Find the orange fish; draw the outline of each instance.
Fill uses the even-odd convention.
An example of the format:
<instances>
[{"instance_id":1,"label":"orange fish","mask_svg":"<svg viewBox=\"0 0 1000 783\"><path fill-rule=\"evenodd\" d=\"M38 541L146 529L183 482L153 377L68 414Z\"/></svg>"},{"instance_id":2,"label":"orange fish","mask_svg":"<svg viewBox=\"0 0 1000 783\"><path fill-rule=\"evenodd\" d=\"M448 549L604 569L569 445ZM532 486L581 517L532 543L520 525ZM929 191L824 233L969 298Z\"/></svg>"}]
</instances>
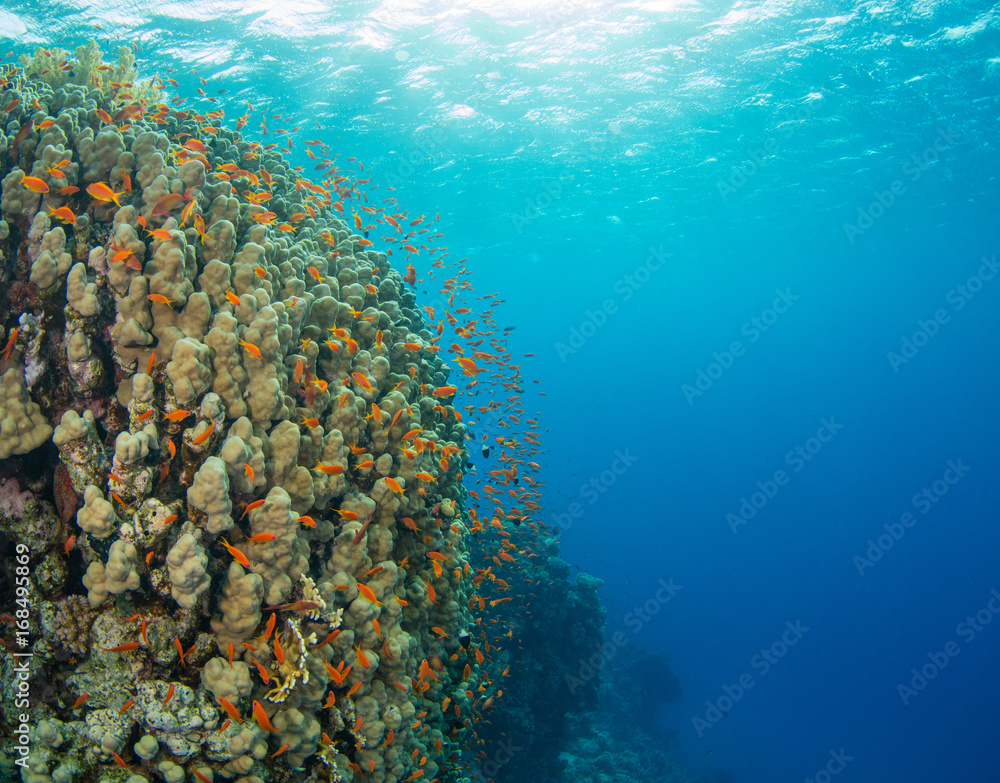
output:
<instances>
[{"instance_id":1,"label":"orange fish","mask_svg":"<svg viewBox=\"0 0 1000 783\"><path fill-rule=\"evenodd\" d=\"M259 507L265 503L265 499L260 499L247 505L244 510L242 516L241 514L241 519L247 515L251 511Z\"/></svg>"},{"instance_id":2,"label":"orange fish","mask_svg":"<svg viewBox=\"0 0 1000 783\"><path fill-rule=\"evenodd\" d=\"M276 732L276 730L271 723L263 707L260 702L255 700L253 703L253 711L256 721L261 729L270 732Z\"/></svg>"},{"instance_id":3,"label":"orange fish","mask_svg":"<svg viewBox=\"0 0 1000 783\"><path fill-rule=\"evenodd\" d=\"M322 641L315 645L314 644L314 649L321 647L327 644L335 639L340 633L340 629L335 629L326 637Z\"/></svg>"},{"instance_id":4,"label":"orange fish","mask_svg":"<svg viewBox=\"0 0 1000 783\"><path fill-rule=\"evenodd\" d=\"M252 467L249 463L245 463L245 473L248 480L252 485L254 481L254 471Z\"/></svg>"},{"instance_id":5,"label":"orange fish","mask_svg":"<svg viewBox=\"0 0 1000 783\"><path fill-rule=\"evenodd\" d=\"M236 721L238 724L242 724L243 720L239 712L236 707L224 698L220 697L218 700L220 705L225 710L232 720Z\"/></svg>"},{"instance_id":6,"label":"orange fish","mask_svg":"<svg viewBox=\"0 0 1000 783\"><path fill-rule=\"evenodd\" d=\"M107 185L101 182L90 184L85 190L96 200L100 202L114 202L117 206L121 206L119 199L126 191L116 193Z\"/></svg>"},{"instance_id":7,"label":"orange fish","mask_svg":"<svg viewBox=\"0 0 1000 783\"><path fill-rule=\"evenodd\" d=\"M178 422L191 415L194 412L187 410L179 409L163 416L164 419L171 422Z\"/></svg>"},{"instance_id":8,"label":"orange fish","mask_svg":"<svg viewBox=\"0 0 1000 783\"><path fill-rule=\"evenodd\" d=\"M382 605L377 599L373 591L367 586L358 582L357 587L362 596L371 603L378 606Z\"/></svg>"},{"instance_id":9,"label":"orange fish","mask_svg":"<svg viewBox=\"0 0 1000 783\"><path fill-rule=\"evenodd\" d=\"M134 650L141 646L139 642L131 642L111 648L100 648L106 652L124 652Z\"/></svg>"},{"instance_id":10,"label":"orange fish","mask_svg":"<svg viewBox=\"0 0 1000 783\"><path fill-rule=\"evenodd\" d=\"M66 555L69 555L70 551L75 547L77 536L72 534L67 540L64 547Z\"/></svg>"},{"instance_id":11,"label":"orange fish","mask_svg":"<svg viewBox=\"0 0 1000 783\"><path fill-rule=\"evenodd\" d=\"M274 534L268 533L260 533L249 538L248 541L256 543L266 543L274 540L278 537Z\"/></svg>"},{"instance_id":12,"label":"orange fish","mask_svg":"<svg viewBox=\"0 0 1000 783\"><path fill-rule=\"evenodd\" d=\"M166 695L162 702L162 705L165 706L170 700L173 696L175 691L175 687L172 682L169 687Z\"/></svg>"},{"instance_id":13,"label":"orange fish","mask_svg":"<svg viewBox=\"0 0 1000 783\"><path fill-rule=\"evenodd\" d=\"M359 681L348 691L347 696L349 698L361 688L362 682Z\"/></svg>"},{"instance_id":14,"label":"orange fish","mask_svg":"<svg viewBox=\"0 0 1000 783\"><path fill-rule=\"evenodd\" d=\"M192 441L192 445L198 445L204 442L211 436L214 431L214 422L210 422L208 426L205 431L196 437Z\"/></svg>"},{"instance_id":15,"label":"orange fish","mask_svg":"<svg viewBox=\"0 0 1000 783\"><path fill-rule=\"evenodd\" d=\"M375 394L375 391L367 377L360 373L354 372L352 376L358 386L359 386L371 395Z\"/></svg>"},{"instance_id":16,"label":"orange fish","mask_svg":"<svg viewBox=\"0 0 1000 783\"><path fill-rule=\"evenodd\" d=\"M249 343L239 339L238 344L242 345L253 357L259 360L262 359L262 355L260 349L255 345Z\"/></svg>"},{"instance_id":17,"label":"orange fish","mask_svg":"<svg viewBox=\"0 0 1000 783\"><path fill-rule=\"evenodd\" d=\"M71 224L75 222L77 217L67 205L56 209L49 207L49 216L54 217L66 223Z\"/></svg>"},{"instance_id":18,"label":"orange fish","mask_svg":"<svg viewBox=\"0 0 1000 783\"><path fill-rule=\"evenodd\" d=\"M75 710L82 706L89 698L89 694L83 694L76 699L71 709Z\"/></svg>"},{"instance_id":19,"label":"orange fish","mask_svg":"<svg viewBox=\"0 0 1000 783\"><path fill-rule=\"evenodd\" d=\"M277 614L272 614L268 622L266 627L265 632L261 637L259 637L261 641L265 641L270 638L270 636L274 629L276 624Z\"/></svg>"},{"instance_id":20,"label":"orange fish","mask_svg":"<svg viewBox=\"0 0 1000 783\"><path fill-rule=\"evenodd\" d=\"M390 477L385 477L385 483L389 488L392 492L402 495L404 491L401 485L394 478Z\"/></svg>"},{"instance_id":21,"label":"orange fish","mask_svg":"<svg viewBox=\"0 0 1000 783\"><path fill-rule=\"evenodd\" d=\"M148 294L147 297L150 300L154 302L166 305L171 308L175 301L167 298L167 297L161 294Z\"/></svg>"},{"instance_id":22,"label":"orange fish","mask_svg":"<svg viewBox=\"0 0 1000 783\"><path fill-rule=\"evenodd\" d=\"M225 294L228 301L235 306L240 306L240 300L238 296L234 292L227 290Z\"/></svg>"},{"instance_id":23,"label":"orange fish","mask_svg":"<svg viewBox=\"0 0 1000 783\"><path fill-rule=\"evenodd\" d=\"M256 666L258 670L259 675L264 683L269 684L270 680L270 676L266 668L261 664L251 655L251 660Z\"/></svg>"},{"instance_id":24,"label":"orange fish","mask_svg":"<svg viewBox=\"0 0 1000 783\"><path fill-rule=\"evenodd\" d=\"M250 562L244 553L229 544L225 538L221 538L220 541L238 563L248 569L252 568Z\"/></svg>"},{"instance_id":25,"label":"orange fish","mask_svg":"<svg viewBox=\"0 0 1000 783\"><path fill-rule=\"evenodd\" d=\"M327 475L334 476L344 474L344 467L339 465L322 463L318 461L313 470L321 472Z\"/></svg>"},{"instance_id":26,"label":"orange fish","mask_svg":"<svg viewBox=\"0 0 1000 783\"><path fill-rule=\"evenodd\" d=\"M49 186L45 181L39 178L28 176L24 176L21 181L21 185L27 189L37 193L45 193L49 192Z\"/></svg>"}]
</instances>

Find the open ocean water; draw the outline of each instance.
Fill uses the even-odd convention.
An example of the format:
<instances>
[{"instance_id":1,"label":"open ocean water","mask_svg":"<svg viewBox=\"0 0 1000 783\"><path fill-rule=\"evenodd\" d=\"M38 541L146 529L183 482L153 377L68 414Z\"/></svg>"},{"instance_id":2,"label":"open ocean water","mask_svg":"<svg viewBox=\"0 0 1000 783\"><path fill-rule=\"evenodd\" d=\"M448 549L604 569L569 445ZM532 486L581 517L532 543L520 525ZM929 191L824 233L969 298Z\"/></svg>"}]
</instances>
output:
<instances>
[{"instance_id":1,"label":"open ocean water","mask_svg":"<svg viewBox=\"0 0 1000 783\"><path fill-rule=\"evenodd\" d=\"M256 124L265 112L361 161L372 179L414 213L439 213L444 244L469 263L478 292L499 292L514 354L524 355L525 405L543 424L545 504L536 521L559 527L563 559L602 580L610 642L596 662L601 670L627 647L668 653L682 693L659 705L647 738L707 780L770 783L799 780L846 783L1000 782L997 735L1000 724L1000 528L998 399L1000 246L997 133L1000 116L1000 5L982 2L751 2L518 0L469 2L6 2L0 6L0 47L21 54L55 44L71 49L94 36L105 50L136 43L141 75L176 79L178 95L217 97L230 121L254 104L246 137L267 143ZM299 142L290 159L309 164Z\"/></svg>"}]
</instances>

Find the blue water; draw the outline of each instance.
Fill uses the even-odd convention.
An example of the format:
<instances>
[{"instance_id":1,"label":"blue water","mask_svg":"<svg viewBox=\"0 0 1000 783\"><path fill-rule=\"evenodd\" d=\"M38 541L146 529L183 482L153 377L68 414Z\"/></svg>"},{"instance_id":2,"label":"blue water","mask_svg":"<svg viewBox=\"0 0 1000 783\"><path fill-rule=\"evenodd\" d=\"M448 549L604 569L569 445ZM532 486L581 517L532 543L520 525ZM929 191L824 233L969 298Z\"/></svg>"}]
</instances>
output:
<instances>
[{"instance_id":1,"label":"blue water","mask_svg":"<svg viewBox=\"0 0 1000 783\"><path fill-rule=\"evenodd\" d=\"M440 212L444 241L458 257L468 256L479 291L500 293L515 355L536 352L525 364L527 411L543 413L547 522L580 511L561 536L566 560L602 578L610 626L634 645L668 650L685 694L660 712L694 769L723 768L743 783L812 779L842 752L837 781L990 782L1000 780L997 755L1000 623L963 626L966 616L995 617L1000 520L997 395L999 279L987 263L999 254L996 128L1000 90L1000 12L990 3L483 2L6 3L0 17L4 51L62 42L138 43L142 71L178 79L183 96L199 87L194 67L234 117L253 104L354 156L414 214ZM934 678L910 694L899 692L925 664ZM885 552L869 565L857 562L881 536ZM927 487L936 501L913 501Z\"/></svg>"}]
</instances>

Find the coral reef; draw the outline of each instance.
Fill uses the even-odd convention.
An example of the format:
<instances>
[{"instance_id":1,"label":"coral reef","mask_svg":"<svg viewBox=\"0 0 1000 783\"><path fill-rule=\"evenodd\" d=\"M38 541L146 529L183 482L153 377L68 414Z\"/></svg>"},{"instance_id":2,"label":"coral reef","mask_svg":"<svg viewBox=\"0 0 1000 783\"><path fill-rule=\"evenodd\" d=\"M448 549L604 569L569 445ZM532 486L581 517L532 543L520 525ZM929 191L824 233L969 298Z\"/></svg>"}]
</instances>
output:
<instances>
[{"instance_id":1,"label":"coral reef","mask_svg":"<svg viewBox=\"0 0 1000 783\"><path fill-rule=\"evenodd\" d=\"M0 552L29 551L32 755L19 771L24 783L95 783L106 780L354 781L400 783L461 778L455 759L468 735L482 658L478 643L468 644L474 602L468 543L472 524L462 483L467 435L436 341L399 274L343 212L359 191L334 173L312 182L271 150L161 101L161 82L139 82L130 50L106 66L93 44L70 57L40 49L0 82L4 124L0 132L0 309L7 338L0 364ZM14 576L0 571L0 596L12 595Z\"/></svg>"},{"instance_id":2,"label":"coral reef","mask_svg":"<svg viewBox=\"0 0 1000 783\"><path fill-rule=\"evenodd\" d=\"M478 755L485 774L499 783L534 778L553 780L560 778L563 766L559 753L572 741L572 728L568 716L585 713L596 708L601 685L601 670L576 685L581 664L601 648L605 635L605 614L596 590L602 582L586 574L580 574L575 581L569 581L570 567L558 557L556 544L551 538L540 551L546 555L534 576L532 605L541 609L512 616L509 621L518 631L519 654L511 663L511 675L503 685L503 700L493 704L487 714L491 723L479 732L484 745ZM516 748L517 752L506 752L506 748Z\"/></svg>"},{"instance_id":3,"label":"coral reef","mask_svg":"<svg viewBox=\"0 0 1000 783\"><path fill-rule=\"evenodd\" d=\"M710 778L694 775L682 761L672 734L662 731L657 722L657 709L680 698L680 680L671 672L667 655L646 652L624 633L609 634L598 590L602 582L583 572L571 580L569 565L559 558L558 542L554 538L531 535L520 540L537 539L533 547L539 559L531 573L530 604L523 607L503 603L502 621L511 628L512 642L502 685L484 696L483 722L479 731L480 747L476 754L476 772L493 783L512 783L529 779L571 783L709 783Z\"/></svg>"}]
</instances>

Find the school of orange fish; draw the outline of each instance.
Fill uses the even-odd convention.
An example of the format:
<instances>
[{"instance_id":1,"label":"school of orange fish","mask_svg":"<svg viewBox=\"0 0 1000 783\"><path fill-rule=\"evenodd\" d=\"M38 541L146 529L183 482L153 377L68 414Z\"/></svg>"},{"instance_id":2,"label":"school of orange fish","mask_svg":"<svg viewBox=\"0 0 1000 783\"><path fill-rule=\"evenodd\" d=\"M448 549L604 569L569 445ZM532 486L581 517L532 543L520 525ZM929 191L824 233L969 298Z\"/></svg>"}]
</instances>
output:
<instances>
[{"instance_id":1,"label":"school of orange fish","mask_svg":"<svg viewBox=\"0 0 1000 783\"><path fill-rule=\"evenodd\" d=\"M274 142L252 141L242 167L232 164L212 165L208 143L229 122L237 133L250 124L255 111L250 103L242 115L229 119L216 98L207 94L208 80L193 71L201 83L197 98L179 97L151 105L132 99L129 82L114 84L116 113L100 112L102 122L121 131L138 121L165 126L181 121L197 122L197 132L174 134L171 155L177 165L199 159L216 181L247 182L250 187L232 193L260 208L252 219L278 233L294 235L301 220L337 214L363 236L361 247L374 246L368 232L378 231L386 253L405 265L404 281L415 289L418 284L435 285L439 303L421 308L436 335L429 343L405 344L412 353L445 354L461 375L460 385L420 389L439 399L434 411L482 434L478 442L460 450L440 448L440 466L446 472L459 463L457 478L467 487L463 520L474 536L471 547L476 567L454 576L472 583L468 607L475 615L475 634L460 645L478 666L478 681L471 661L464 666L463 679L476 684L465 695L466 712L448 695L435 704L435 714L454 714L452 736L463 736L465 749L487 758L475 731L503 693L503 681L516 661L515 636L517 629L506 604L527 593L539 575L533 563L535 543L552 534L538 518L542 508L541 423L526 413L523 365L508 348L513 327L501 327L496 315L503 302L498 293L476 294L468 258L454 259L438 228L440 214L411 216L390 193L379 201L378 187L352 156L341 166L336 149L317 137L300 143L315 169L308 178L304 166L295 166L295 188L304 197L305 209L282 220L267 208L271 178L266 168L253 166L259 151L276 149L288 156L298 154L301 127L269 128L274 122L292 122L286 115L259 113L260 136L280 139ZM49 208L49 216L70 225L90 206L116 204L132 187L126 174L123 189L117 192L106 182L93 183L85 189L90 204L74 185L57 189L67 204ZM163 195L153 213L177 217L180 227L193 226L202 239L206 223L196 211L195 193ZM318 378L318 369L299 362L293 375L307 406L334 381ZM441 764L441 774L451 778L470 768L471 756L455 752ZM350 329L335 329L326 344L333 352L358 350ZM369 418L382 422L379 399L363 373L346 378L370 394ZM424 691L442 663L424 660L414 682L416 695ZM197 446L213 436L212 423L186 431L183 441ZM439 448L416 429L402 438L413 442L409 454ZM142 269L127 247L113 248L112 262ZM21 184L33 192L50 193L50 185L40 178L25 176ZM428 552L435 575L442 577L448 557ZM249 569L250 564L242 550L220 539L233 558ZM254 701L254 717L264 730L273 730L261 705ZM162 416L173 425L180 425L192 412L181 409ZM180 87L177 79L156 77L153 84L164 91ZM316 607L299 602L275 608L302 614ZM331 475L344 471L342 466L318 462L314 470ZM150 240L170 240L170 230L148 228ZM275 630L276 611L258 641L267 641ZM59 179L67 160L47 169L50 180ZM168 308L175 303L160 294L149 294L149 299ZM335 683L344 681L343 661L339 669L327 666ZM248 355L261 358L259 346L240 341ZM333 510L342 522L357 520L357 513ZM223 703L232 720L244 720L232 704ZM0 109L5 121L19 108L12 103ZM408 492L390 477L385 484L395 493ZM374 604L377 597L360 582L357 589ZM138 640L109 651L126 652L139 648ZM302 427L319 427L318 418L303 417ZM204 113L184 104L213 103ZM415 533L423 532L409 516L403 522ZM15 346L15 333L3 351L6 360ZM267 544L269 533L248 539L255 544ZM421 482L434 482L434 475L417 473ZM171 461L177 452L172 439L167 441ZM302 525L315 526L313 517L301 516ZM235 306L240 300L229 290L225 294ZM265 500L246 505L244 516ZM443 638L449 631L436 626L433 631ZM176 640L182 664L187 653ZM355 772L362 776L368 771L352 763ZM359 647L356 659L364 664L364 653ZM326 236L333 257L334 237ZM248 478L253 484L253 469L247 464ZM362 526L354 540L359 541L366 531ZM308 272L319 280L319 271L310 267ZM62 62L73 67L68 51ZM421 777L419 768L406 781ZM149 372L157 369L151 354ZM170 475L168 462L160 479ZM66 541L67 555L75 542ZM396 425L401 409L387 429ZM271 754L278 758L287 746ZM17 75L8 70L5 81ZM262 678L268 672L258 663ZM119 504L127 503L112 491ZM275 633L276 654L281 650Z\"/></svg>"}]
</instances>

